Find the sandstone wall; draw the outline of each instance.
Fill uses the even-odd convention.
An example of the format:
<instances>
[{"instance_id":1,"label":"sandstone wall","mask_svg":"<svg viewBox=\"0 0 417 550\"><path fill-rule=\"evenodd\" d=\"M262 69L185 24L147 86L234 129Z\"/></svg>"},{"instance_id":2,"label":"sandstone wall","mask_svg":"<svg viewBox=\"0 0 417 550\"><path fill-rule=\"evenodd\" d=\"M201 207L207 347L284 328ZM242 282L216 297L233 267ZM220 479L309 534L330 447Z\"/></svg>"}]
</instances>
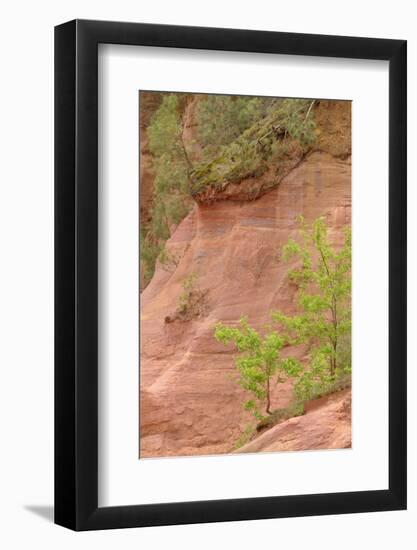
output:
<instances>
[{"instance_id":1,"label":"sandstone wall","mask_svg":"<svg viewBox=\"0 0 417 550\"><path fill-rule=\"evenodd\" d=\"M342 158L317 150L308 155L277 187L254 201L219 201L209 205L198 204L176 229L167 244L168 251L179 260L178 265L158 266L153 279L141 295L141 330L140 457L198 454L228 453L250 419L250 415L242 410L243 393L234 380L236 376L232 352L214 340L213 329L216 322L236 323L242 315L248 316L250 323L261 329L269 319L269 311L277 308L292 313L294 292L286 276L289 266L280 259L282 245L297 232L295 218L301 214L309 221L323 215L327 217L332 241L337 245L342 243L342 228L351 221L351 165L349 156ZM166 319L175 317L183 281L191 273L198 273L198 286L206 293L204 313L188 321ZM287 383L277 385L273 391L272 408L286 407L291 397L291 386Z\"/></svg>"}]
</instances>

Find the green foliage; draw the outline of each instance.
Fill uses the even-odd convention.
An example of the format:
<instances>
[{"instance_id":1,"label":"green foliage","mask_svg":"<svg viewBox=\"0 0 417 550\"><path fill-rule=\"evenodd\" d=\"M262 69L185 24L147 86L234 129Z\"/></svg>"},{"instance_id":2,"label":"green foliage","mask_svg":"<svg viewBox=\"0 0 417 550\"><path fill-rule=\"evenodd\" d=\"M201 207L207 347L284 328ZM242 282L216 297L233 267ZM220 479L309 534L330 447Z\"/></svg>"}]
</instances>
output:
<instances>
[{"instance_id":1,"label":"green foliage","mask_svg":"<svg viewBox=\"0 0 417 550\"><path fill-rule=\"evenodd\" d=\"M145 234L145 233L141 227L140 236L140 253L141 263L143 267L143 274L145 282L148 282L152 278L154 271L154 267L157 259L161 251L161 248L159 244L151 239L149 234Z\"/></svg>"},{"instance_id":2,"label":"green foliage","mask_svg":"<svg viewBox=\"0 0 417 550\"><path fill-rule=\"evenodd\" d=\"M315 123L311 114L311 109L314 105L314 101L309 102L309 106L304 116L304 109L293 108L293 104L286 103L286 112L285 125L286 129L291 136L298 141L299 141L302 146L310 146L315 140ZM300 103L296 106L299 107Z\"/></svg>"},{"instance_id":3,"label":"green foliage","mask_svg":"<svg viewBox=\"0 0 417 550\"><path fill-rule=\"evenodd\" d=\"M263 418L260 411L262 406L267 414L270 414L270 402L271 378L276 374L276 382L281 382L290 377L296 376L301 370L301 365L294 359L284 359L280 357L280 353L286 342L286 338L275 332L268 332L263 336L249 325L247 320L244 316L239 323L239 327L228 327L219 322L216 326L214 333L216 340L224 344L234 343L240 355L234 360L240 376L239 382L241 386L252 395L252 398L245 402L244 408L253 412L256 419Z\"/></svg>"},{"instance_id":4,"label":"green foliage","mask_svg":"<svg viewBox=\"0 0 417 550\"><path fill-rule=\"evenodd\" d=\"M266 98L239 96L213 95L208 95L204 100L199 103L197 114L198 132L199 140L202 146L206 148L206 153L211 153L220 147L231 143L235 140L248 128L260 119L266 116L271 109L279 100L272 98Z\"/></svg>"},{"instance_id":5,"label":"green foliage","mask_svg":"<svg viewBox=\"0 0 417 550\"><path fill-rule=\"evenodd\" d=\"M182 283L182 291L179 296L177 309L174 314L170 315L165 318L165 322L168 323L173 322L177 320L186 321L199 316L206 315L207 311L207 303L206 298L207 290L201 289L198 283L198 273L193 272L184 279Z\"/></svg>"},{"instance_id":6,"label":"green foliage","mask_svg":"<svg viewBox=\"0 0 417 550\"><path fill-rule=\"evenodd\" d=\"M225 182L232 182L239 181L247 177L257 177L264 173L268 166L267 162L273 156L280 157L287 148L287 136L299 142L301 147L307 150L315 140L315 126L312 108L314 102L295 99L281 99L241 98L232 102L230 98L220 98L214 95L216 99L203 101L201 105L216 105L220 100L236 108L243 103L246 108L243 112L243 124L238 116L235 125L220 118L213 120L211 125L202 126L205 131L205 140L213 139L217 132L224 131L227 137L223 140L218 138L211 147L207 145L205 150L210 152L203 161L194 166L190 172L192 194L196 194L207 186L221 187ZM249 124L249 119L251 123L247 128L241 131L245 124Z\"/></svg>"},{"instance_id":7,"label":"green foliage","mask_svg":"<svg viewBox=\"0 0 417 550\"><path fill-rule=\"evenodd\" d=\"M350 373L339 373L333 380L329 380L326 384L322 385L315 383L307 394L303 395L303 392L301 392L300 398L307 400L313 400L321 398L341 390L351 387L351 377Z\"/></svg>"},{"instance_id":8,"label":"green foliage","mask_svg":"<svg viewBox=\"0 0 417 550\"><path fill-rule=\"evenodd\" d=\"M317 218L309 228L303 218L299 218L300 228L300 242L290 240L283 249L283 260L298 259L298 266L289 271L289 277L298 287L298 303L301 314L293 316L287 316L279 312L272 313L272 318L279 323L281 328L286 330L291 344L309 344L309 367L300 376L295 385L296 395L305 399L332 384L336 378L350 372L351 292L351 237L350 228L345 229L344 244L338 252L330 245L327 228L324 218Z\"/></svg>"},{"instance_id":9,"label":"green foliage","mask_svg":"<svg viewBox=\"0 0 417 550\"><path fill-rule=\"evenodd\" d=\"M150 151L153 156L155 174L153 204L150 224L144 228L144 237L141 243L141 259L144 265L145 281L149 281L154 272L156 261L170 235L170 227L179 223L188 214L191 204L189 193L189 161L182 140L182 132L181 119L179 111L179 94L167 94L152 118L147 130Z\"/></svg>"},{"instance_id":10,"label":"green foliage","mask_svg":"<svg viewBox=\"0 0 417 550\"><path fill-rule=\"evenodd\" d=\"M180 314L185 314L189 311L192 306L193 300L192 302L193 294L196 292L198 277L197 273L193 272L185 278L182 284L182 292L179 297L179 305L178 310Z\"/></svg>"}]
</instances>

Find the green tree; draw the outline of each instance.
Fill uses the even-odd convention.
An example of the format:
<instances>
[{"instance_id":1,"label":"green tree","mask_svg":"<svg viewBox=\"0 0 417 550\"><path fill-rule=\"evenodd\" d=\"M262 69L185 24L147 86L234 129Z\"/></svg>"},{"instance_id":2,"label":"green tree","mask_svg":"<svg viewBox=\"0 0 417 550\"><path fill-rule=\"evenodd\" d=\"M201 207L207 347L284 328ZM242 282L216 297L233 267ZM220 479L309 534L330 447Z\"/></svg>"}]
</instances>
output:
<instances>
[{"instance_id":1,"label":"green tree","mask_svg":"<svg viewBox=\"0 0 417 550\"><path fill-rule=\"evenodd\" d=\"M252 394L252 398L245 402L244 406L245 410L251 410L256 418L262 418L260 410L262 406L266 414L271 414L271 393L272 377L276 374L276 382L282 382L290 376L295 376L301 371L301 365L294 359L290 358L284 359L280 357L280 353L286 342L286 338L275 331L268 332L263 336L248 324L247 317L242 317L239 323L239 327L228 327L219 322L215 328L215 339L224 344L234 343L240 355L234 360L239 374L239 382L242 388Z\"/></svg>"},{"instance_id":2,"label":"green tree","mask_svg":"<svg viewBox=\"0 0 417 550\"><path fill-rule=\"evenodd\" d=\"M150 151L154 158L154 162L156 175L155 180L155 193L165 198L172 193L182 195L189 193L189 172L192 166L183 141L183 129L179 107L181 96L177 94L169 94L164 96L162 103L153 116L147 130Z\"/></svg>"},{"instance_id":3,"label":"green tree","mask_svg":"<svg viewBox=\"0 0 417 550\"><path fill-rule=\"evenodd\" d=\"M155 174L153 201L153 207L151 211L151 223L142 231L141 240L141 258L144 264L145 281L149 281L154 272L156 260L164 250L165 243L170 235L170 227L180 222L189 212L192 202L190 196L190 183L189 174L192 167L185 148L182 137L183 130L182 126L179 106L181 97L179 94L166 94L163 99L161 104L155 112L147 129L149 141L149 148L152 155Z\"/></svg>"},{"instance_id":4,"label":"green tree","mask_svg":"<svg viewBox=\"0 0 417 550\"><path fill-rule=\"evenodd\" d=\"M302 373L295 388L299 395L306 398L318 387L324 387L342 374L350 373L351 291L351 234L349 226L345 228L343 246L338 250L331 246L324 217L317 218L309 227L301 216L300 219L299 243L291 239L284 247L283 253L284 260L299 259L298 266L289 271L289 277L298 287L298 304L301 314L293 316L287 316L279 312L272 313L272 318L280 323L281 328L286 329L290 344L308 343L310 351L310 359L309 368Z\"/></svg>"}]
</instances>

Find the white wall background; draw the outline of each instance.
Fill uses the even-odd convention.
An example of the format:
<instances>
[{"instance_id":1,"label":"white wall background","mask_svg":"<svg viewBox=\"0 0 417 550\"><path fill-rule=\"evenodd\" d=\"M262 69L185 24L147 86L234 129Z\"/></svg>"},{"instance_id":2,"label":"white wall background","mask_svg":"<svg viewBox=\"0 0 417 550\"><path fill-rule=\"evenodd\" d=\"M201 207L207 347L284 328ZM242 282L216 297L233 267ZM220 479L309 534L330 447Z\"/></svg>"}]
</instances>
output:
<instances>
[{"instance_id":1,"label":"white wall background","mask_svg":"<svg viewBox=\"0 0 417 550\"><path fill-rule=\"evenodd\" d=\"M0 169L0 336L0 546L9 549L30 547L51 549L88 548L148 548L193 549L277 547L334 549L342 550L369 545L380 550L391 548L412 549L416 546L417 496L416 363L417 295L416 291L417 263L416 169L417 129L417 40L413 3L407 0L336 3L332 0L274 2L265 0L230 2L212 0L208 3L179 0L154 0L148 4L125 0L15 1L1 9L0 122L1 154ZM407 39L409 58L409 281L409 511L402 512L154 528L76 534L52 524L53 472L53 101L53 26L76 17L81 18L243 28L315 33L372 36Z\"/></svg>"}]
</instances>

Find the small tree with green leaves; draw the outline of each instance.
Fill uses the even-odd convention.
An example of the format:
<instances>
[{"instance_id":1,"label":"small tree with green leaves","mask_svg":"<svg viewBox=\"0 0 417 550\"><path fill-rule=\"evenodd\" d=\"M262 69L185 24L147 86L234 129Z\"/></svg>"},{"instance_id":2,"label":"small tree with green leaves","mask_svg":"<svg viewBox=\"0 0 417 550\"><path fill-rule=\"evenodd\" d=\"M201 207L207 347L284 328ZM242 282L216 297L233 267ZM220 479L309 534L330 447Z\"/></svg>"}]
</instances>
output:
<instances>
[{"instance_id":1,"label":"small tree with green leaves","mask_svg":"<svg viewBox=\"0 0 417 550\"><path fill-rule=\"evenodd\" d=\"M331 246L324 217L317 218L309 227L301 216L300 219L299 243L293 240L288 241L283 250L284 260L299 259L298 266L289 271L289 277L298 287L298 303L301 314L289 317L279 312L274 312L271 317L287 331L290 344L308 343L310 350L310 359L309 368L302 373L294 388L300 397L307 398L319 388L325 388L327 384L334 382L337 377L350 372L351 292L351 230L346 226L343 246L338 250Z\"/></svg>"},{"instance_id":2,"label":"small tree with green leaves","mask_svg":"<svg viewBox=\"0 0 417 550\"><path fill-rule=\"evenodd\" d=\"M301 365L295 359L289 358L284 359L280 357L280 353L286 342L286 338L275 331L268 332L263 336L248 324L247 317L242 317L239 322L239 327L228 327L219 322L215 328L215 339L224 344L234 343L239 354L235 361L236 366L239 373L239 382L242 388L251 394L252 398L244 402L244 408L253 412L254 416L258 419L262 418L261 409L267 414L271 414L271 395L272 379L275 375L275 382L282 382L290 376L295 376L301 371Z\"/></svg>"}]
</instances>

